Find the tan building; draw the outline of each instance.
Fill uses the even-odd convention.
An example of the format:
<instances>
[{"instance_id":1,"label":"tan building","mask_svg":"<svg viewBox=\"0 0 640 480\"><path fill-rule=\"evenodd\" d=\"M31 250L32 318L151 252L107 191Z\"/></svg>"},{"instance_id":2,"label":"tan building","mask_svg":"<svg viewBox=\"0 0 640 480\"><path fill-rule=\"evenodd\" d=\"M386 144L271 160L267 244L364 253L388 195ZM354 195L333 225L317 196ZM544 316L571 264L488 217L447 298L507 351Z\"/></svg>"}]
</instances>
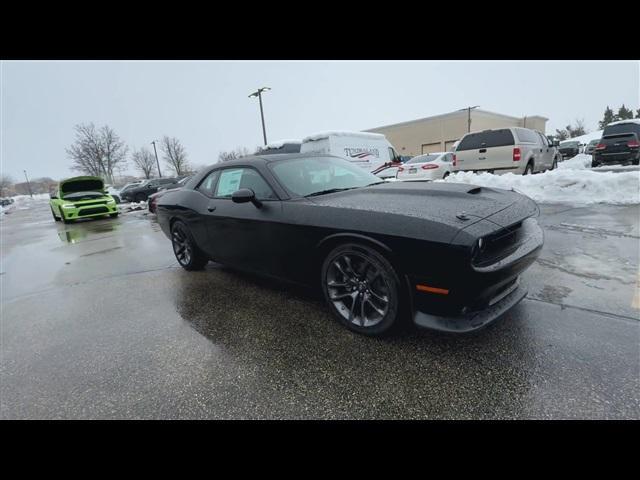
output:
<instances>
[{"instance_id":1,"label":"tan building","mask_svg":"<svg viewBox=\"0 0 640 480\"><path fill-rule=\"evenodd\" d=\"M371 129L365 131L384 134L400 155L412 156L439 151L449 151L455 142L468 132L468 126L469 110L463 110ZM530 128L545 133L547 118L535 115L520 118L473 108L470 113L471 121L471 131L475 131L512 126Z\"/></svg>"}]
</instances>

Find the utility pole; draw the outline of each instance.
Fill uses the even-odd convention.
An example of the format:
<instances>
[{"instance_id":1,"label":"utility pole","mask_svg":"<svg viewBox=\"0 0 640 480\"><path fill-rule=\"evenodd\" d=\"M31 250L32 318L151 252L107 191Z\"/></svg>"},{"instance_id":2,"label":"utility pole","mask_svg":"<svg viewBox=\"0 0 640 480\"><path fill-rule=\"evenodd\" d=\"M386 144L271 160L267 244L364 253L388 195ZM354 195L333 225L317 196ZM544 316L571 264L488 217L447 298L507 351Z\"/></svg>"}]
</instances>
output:
<instances>
[{"instance_id":1,"label":"utility pole","mask_svg":"<svg viewBox=\"0 0 640 480\"><path fill-rule=\"evenodd\" d=\"M261 95L262 93L263 92L267 90L272 90L268 87L262 87L248 96L249 98L252 97L256 97L256 95L259 99L260 111L262 124L263 134L264 145L266 146L267 145L267 141L265 125Z\"/></svg>"},{"instance_id":2,"label":"utility pole","mask_svg":"<svg viewBox=\"0 0 640 480\"><path fill-rule=\"evenodd\" d=\"M472 131L471 130L471 110L479 107L477 104L476 106L472 106L458 110L461 111L467 110L468 114L468 132Z\"/></svg>"},{"instance_id":3,"label":"utility pole","mask_svg":"<svg viewBox=\"0 0 640 480\"><path fill-rule=\"evenodd\" d=\"M29 179L28 179L26 170L22 170L24 171L25 178L27 182L29 192L31 199L33 196L32 191L30 185Z\"/></svg>"},{"instance_id":4,"label":"utility pole","mask_svg":"<svg viewBox=\"0 0 640 480\"><path fill-rule=\"evenodd\" d=\"M157 166L159 174L159 177L162 178L161 169L160 171L160 166L157 154L156 145L156 144L155 140L150 143L153 145L154 149L155 157L157 162Z\"/></svg>"}]
</instances>

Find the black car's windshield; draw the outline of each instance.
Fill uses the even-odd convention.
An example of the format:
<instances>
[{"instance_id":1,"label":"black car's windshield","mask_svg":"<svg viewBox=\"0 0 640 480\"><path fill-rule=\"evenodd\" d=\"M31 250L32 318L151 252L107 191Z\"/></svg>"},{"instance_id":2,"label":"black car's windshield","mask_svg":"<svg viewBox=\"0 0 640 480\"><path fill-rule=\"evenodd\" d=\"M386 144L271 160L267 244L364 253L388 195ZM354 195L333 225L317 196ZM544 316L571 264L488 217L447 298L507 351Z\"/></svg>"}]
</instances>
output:
<instances>
[{"instance_id":1,"label":"black car's windshield","mask_svg":"<svg viewBox=\"0 0 640 480\"><path fill-rule=\"evenodd\" d=\"M573 141L569 142L564 142L560 144L561 149L562 148L566 148L577 147L579 144L580 143L576 141Z\"/></svg>"},{"instance_id":2,"label":"black car's windshield","mask_svg":"<svg viewBox=\"0 0 640 480\"><path fill-rule=\"evenodd\" d=\"M381 182L379 178L358 166L352 164L348 161L333 157L310 157L308 158L297 158L275 162L271 164L272 171L283 186L292 194L302 196L319 195L349 189L358 188Z\"/></svg>"}]
</instances>

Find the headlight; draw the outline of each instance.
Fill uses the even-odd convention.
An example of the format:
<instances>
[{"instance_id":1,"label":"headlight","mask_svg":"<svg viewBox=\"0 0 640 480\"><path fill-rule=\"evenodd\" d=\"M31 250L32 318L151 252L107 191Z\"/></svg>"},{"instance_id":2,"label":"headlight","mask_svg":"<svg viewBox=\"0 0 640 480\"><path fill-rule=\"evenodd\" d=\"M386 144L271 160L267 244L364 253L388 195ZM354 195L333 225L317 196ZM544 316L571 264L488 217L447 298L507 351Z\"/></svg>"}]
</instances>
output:
<instances>
[{"instance_id":1,"label":"headlight","mask_svg":"<svg viewBox=\"0 0 640 480\"><path fill-rule=\"evenodd\" d=\"M76 208L74 204L63 204L62 207L63 208L67 209Z\"/></svg>"},{"instance_id":2,"label":"headlight","mask_svg":"<svg viewBox=\"0 0 640 480\"><path fill-rule=\"evenodd\" d=\"M107 199L107 203L115 203L115 199L111 198L108 200Z\"/></svg>"}]
</instances>

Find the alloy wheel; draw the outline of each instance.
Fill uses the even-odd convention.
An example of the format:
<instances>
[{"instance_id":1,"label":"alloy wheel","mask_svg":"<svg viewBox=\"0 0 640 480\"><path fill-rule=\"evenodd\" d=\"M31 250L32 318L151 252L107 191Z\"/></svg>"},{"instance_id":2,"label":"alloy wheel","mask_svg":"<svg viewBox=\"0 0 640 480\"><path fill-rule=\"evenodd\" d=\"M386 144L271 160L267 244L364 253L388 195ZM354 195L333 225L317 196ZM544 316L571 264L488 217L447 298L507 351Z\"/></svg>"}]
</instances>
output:
<instances>
[{"instance_id":1,"label":"alloy wheel","mask_svg":"<svg viewBox=\"0 0 640 480\"><path fill-rule=\"evenodd\" d=\"M378 324L384 319L389 309L391 288L382 272L366 254L350 252L338 256L332 260L327 271L326 284L329 299L343 318L359 327L370 327Z\"/></svg>"},{"instance_id":2,"label":"alloy wheel","mask_svg":"<svg viewBox=\"0 0 640 480\"><path fill-rule=\"evenodd\" d=\"M174 227L172 234L172 244L175 255L179 263L183 266L189 265L190 262L193 255L193 250L188 236L184 228L179 224Z\"/></svg>"}]
</instances>

